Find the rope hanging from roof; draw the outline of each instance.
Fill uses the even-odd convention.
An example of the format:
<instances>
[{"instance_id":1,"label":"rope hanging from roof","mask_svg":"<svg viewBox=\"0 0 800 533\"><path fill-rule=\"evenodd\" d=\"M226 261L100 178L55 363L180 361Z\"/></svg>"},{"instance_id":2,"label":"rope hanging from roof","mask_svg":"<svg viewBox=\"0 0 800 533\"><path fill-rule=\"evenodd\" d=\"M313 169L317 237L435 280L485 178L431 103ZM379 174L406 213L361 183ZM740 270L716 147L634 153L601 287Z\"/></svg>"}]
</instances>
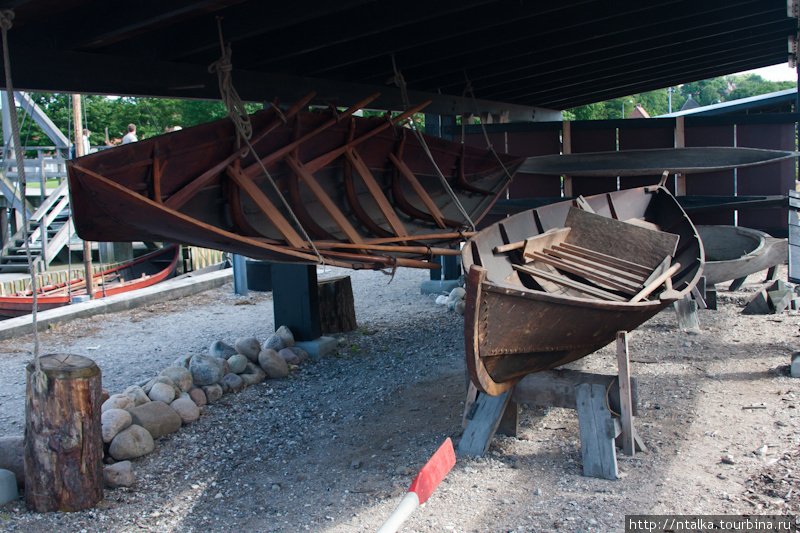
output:
<instances>
[{"instance_id":1,"label":"rope hanging from roof","mask_svg":"<svg viewBox=\"0 0 800 533\"><path fill-rule=\"evenodd\" d=\"M0 32L2 36L3 56L5 73L7 104L10 117L18 178L22 200L22 211L23 225L27 234L29 230L29 223L26 205L26 181L24 165L24 158L20 142L20 134L11 75L11 68L7 34L12 25L15 14L13 10L1 10L0 15ZM37 295L38 289L37 277L35 271L36 266L31 259L30 239L26 237L25 242L25 247L31 281L31 287L33 299L32 315L34 342L34 365L35 369L31 377L34 389L40 393L45 393L47 386L47 377L41 368L37 313L38 301Z\"/></svg>"},{"instance_id":2,"label":"rope hanging from roof","mask_svg":"<svg viewBox=\"0 0 800 533\"><path fill-rule=\"evenodd\" d=\"M221 22L222 17L217 18L221 49L221 58L208 67L209 72L217 72L220 84L221 98L236 129L239 139L244 141L249 150L241 156L245 157L249 152L253 152L256 161L277 195L310 246L318 257L318 264L325 264L324 259L280 190L269 172L256 153L250 141L252 134L252 126L244 105L235 88L232 81L231 46L224 43ZM286 122L285 116L272 104L282 122Z\"/></svg>"},{"instance_id":3,"label":"rope hanging from roof","mask_svg":"<svg viewBox=\"0 0 800 533\"><path fill-rule=\"evenodd\" d=\"M472 231L476 230L475 224L463 206L436 162L422 134L411 119L411 128L416 135L423 149L433 165L442 184L461 214L468 223ZM406 82L402 73L397 67L394 55L392 55L392 64L394 72L393 82L400 88L404 106L407 111L410 107L410 101L408 95Z\"/></svg>"}]
</instances>

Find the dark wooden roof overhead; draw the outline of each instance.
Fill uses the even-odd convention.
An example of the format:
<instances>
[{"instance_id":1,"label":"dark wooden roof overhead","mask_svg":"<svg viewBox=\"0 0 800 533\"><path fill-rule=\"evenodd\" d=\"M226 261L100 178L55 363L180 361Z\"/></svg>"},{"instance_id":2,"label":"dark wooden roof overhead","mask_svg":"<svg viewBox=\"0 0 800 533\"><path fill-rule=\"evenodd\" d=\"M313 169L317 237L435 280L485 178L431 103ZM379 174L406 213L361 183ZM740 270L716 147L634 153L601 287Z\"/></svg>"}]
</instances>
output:
<instances>
[{"instance_id":1,"label":"dark wooden roof overhead","mask_svg":"<svg viewBox=\"0 0 800 533\"><path fill-rule=\"evenodd\" d=\"M14 8L16 17L9 38L14 86L26 90L219 99L216 77L206 67L221 56L216 17L222 17L224 39L232 43L233 81L243 99L254 101L272 100L291 101L313 89L319 93L318 101L348 105L378 90L383 92L379 107L402 109L400 93L391 83L393 54L414 100L434 99L430 111L444 114L461 113L466 78L470 80L482 111L511 110L512 116L525 119L534 107L565 109L611 98L788 61L788 37L797 34L798 20L787 15L787 0L668 0L659 2L590 0L535 1L525 0L295 0L282 2L258 0L165 0L138 2L75 0L0 0L0 8ZM465 110L476 112L470 100Z\"/></svg>"}]
</instances>

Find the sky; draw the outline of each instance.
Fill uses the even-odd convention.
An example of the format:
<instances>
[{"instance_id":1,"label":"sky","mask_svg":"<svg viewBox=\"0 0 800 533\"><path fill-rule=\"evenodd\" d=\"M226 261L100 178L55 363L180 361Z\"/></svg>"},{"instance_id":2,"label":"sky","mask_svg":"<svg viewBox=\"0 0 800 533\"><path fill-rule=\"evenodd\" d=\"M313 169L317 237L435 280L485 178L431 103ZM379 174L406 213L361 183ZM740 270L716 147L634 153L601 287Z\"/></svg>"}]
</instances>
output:
<instances>
[{"instance_id":1,"label":"sky","mask_svg":"<svg viewBox=\"0 0 800 533\"><path fill-rule=\"evenodd\" d=\"M737 73L738 74L743 74L756 73L766 80L771 81L798 81L797 72L795 68L789 68L787 63L780 64L753 70Z\"/></svg>"}]
</instances>

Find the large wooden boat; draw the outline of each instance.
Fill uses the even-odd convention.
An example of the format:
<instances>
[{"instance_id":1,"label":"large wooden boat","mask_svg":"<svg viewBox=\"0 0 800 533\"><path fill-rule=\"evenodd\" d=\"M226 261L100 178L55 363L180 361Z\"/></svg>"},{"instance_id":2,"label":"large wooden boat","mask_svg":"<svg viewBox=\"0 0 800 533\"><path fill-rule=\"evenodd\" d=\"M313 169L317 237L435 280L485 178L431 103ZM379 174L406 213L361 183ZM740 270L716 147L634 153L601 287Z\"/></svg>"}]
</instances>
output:
<instances>
[{"instance_id":1,"label":"large wooden boat","mask_svg":"<svg viewBox=\"0 0 800 533\"><path fill-rule=\"evenodd\" d=\"M123 293L151 286L173 276L180 256L180 245L170 245L125 263L105 268L93 276L95 299ZM37 310L42 311L59 307L72 303L76 296L86 296L86 284L84 278L77 278L69 281L40 287L37 293ZM31 289L11 295L0 296L0 317L7 318L30 314L33 308L33 294Z\"/></svg>"},{"instance_id":2,"label":"large wooden boat","mask_svg":"<svg viewBox=\"0 0 800 533\"><path fill-rule=\"evenodd\" d=\"M467 368L478 390L495 396L509 389L527 374L557 367L588 355L613 341L618 331L631 331L692 290L703 272L704 249L693 224L668 190L661 185L613 192L550 205L517 214L484 229L468 240L462 251L462 262L467 272L465 326Z\"/></svg>"},{"instance_id":3,"label":"large wooden boat","mask_svg":"<svg viewBox=\"0 0 800 533\"><path fill-rule=\"evenodd\" d=\"M254 153L241 143L231 120L224 119L107 150L67 162L76 232L84 239L99 241L168 241L222 250L261 260L314 264L322 257L327 264L357 268L409 267L434 268L428 260L432 254L458 254L457 250L441 248L465 238L463 232L483 217L508 183L523 159L427 136L420 137L401 124L424 106L419 106L396 117L359 118L352 113L368 105L374 96L343 112L332 109L302 112L312 95L282 113L275 108L250 115Z\"/></svg>"},{"instance_id":4,"label":"large wooden boat","mask_svg":"<svg viewBox=\"0 0 800 533\"><path fill-rule=\"evenodd\" d=\"M697 229L703 242L706 255L706 262L704 273L707 285L711 285L741 278L784 263L788 262L788 240L774 237L762 231L738 226L722 225L698 225Z\"/></svg>"}]
</instances>

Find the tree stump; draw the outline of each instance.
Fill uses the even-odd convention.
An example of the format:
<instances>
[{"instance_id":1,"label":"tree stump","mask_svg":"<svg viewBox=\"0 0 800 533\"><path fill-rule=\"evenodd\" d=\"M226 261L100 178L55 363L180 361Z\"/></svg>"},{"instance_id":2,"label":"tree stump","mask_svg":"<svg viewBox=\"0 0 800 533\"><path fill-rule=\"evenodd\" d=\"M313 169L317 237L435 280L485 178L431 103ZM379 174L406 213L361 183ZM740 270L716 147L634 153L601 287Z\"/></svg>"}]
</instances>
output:
<instances>
[{"instance_id":1,"label":"tree stump","mask_svg":"<svg viewBox=\"0 0 800 533\"><path fill-rule=\"evenodd\" d=\"M35 369L34 362L28 363L26 379L26 419L24 449L25 498L31 510L37 512L76 511L92 507L103 498L103 453L101 429L101 405L102 381L100 368L91 360L78 355L54 354L41 357L41 367L47 378L46 389L42 392L37 391L32 378Z\"/></svg>"},{"instance_id":2,"label":"tree stump","mask_svg":"<svg viewBox=\"0 0 800 533\"><path fill-rule=\"evenodd\" d=\"M357 328L351 281L350 276L341 276L318 281L318 289L321 329L322 333L348 332Z\"/></svg>"}]
</instances>

